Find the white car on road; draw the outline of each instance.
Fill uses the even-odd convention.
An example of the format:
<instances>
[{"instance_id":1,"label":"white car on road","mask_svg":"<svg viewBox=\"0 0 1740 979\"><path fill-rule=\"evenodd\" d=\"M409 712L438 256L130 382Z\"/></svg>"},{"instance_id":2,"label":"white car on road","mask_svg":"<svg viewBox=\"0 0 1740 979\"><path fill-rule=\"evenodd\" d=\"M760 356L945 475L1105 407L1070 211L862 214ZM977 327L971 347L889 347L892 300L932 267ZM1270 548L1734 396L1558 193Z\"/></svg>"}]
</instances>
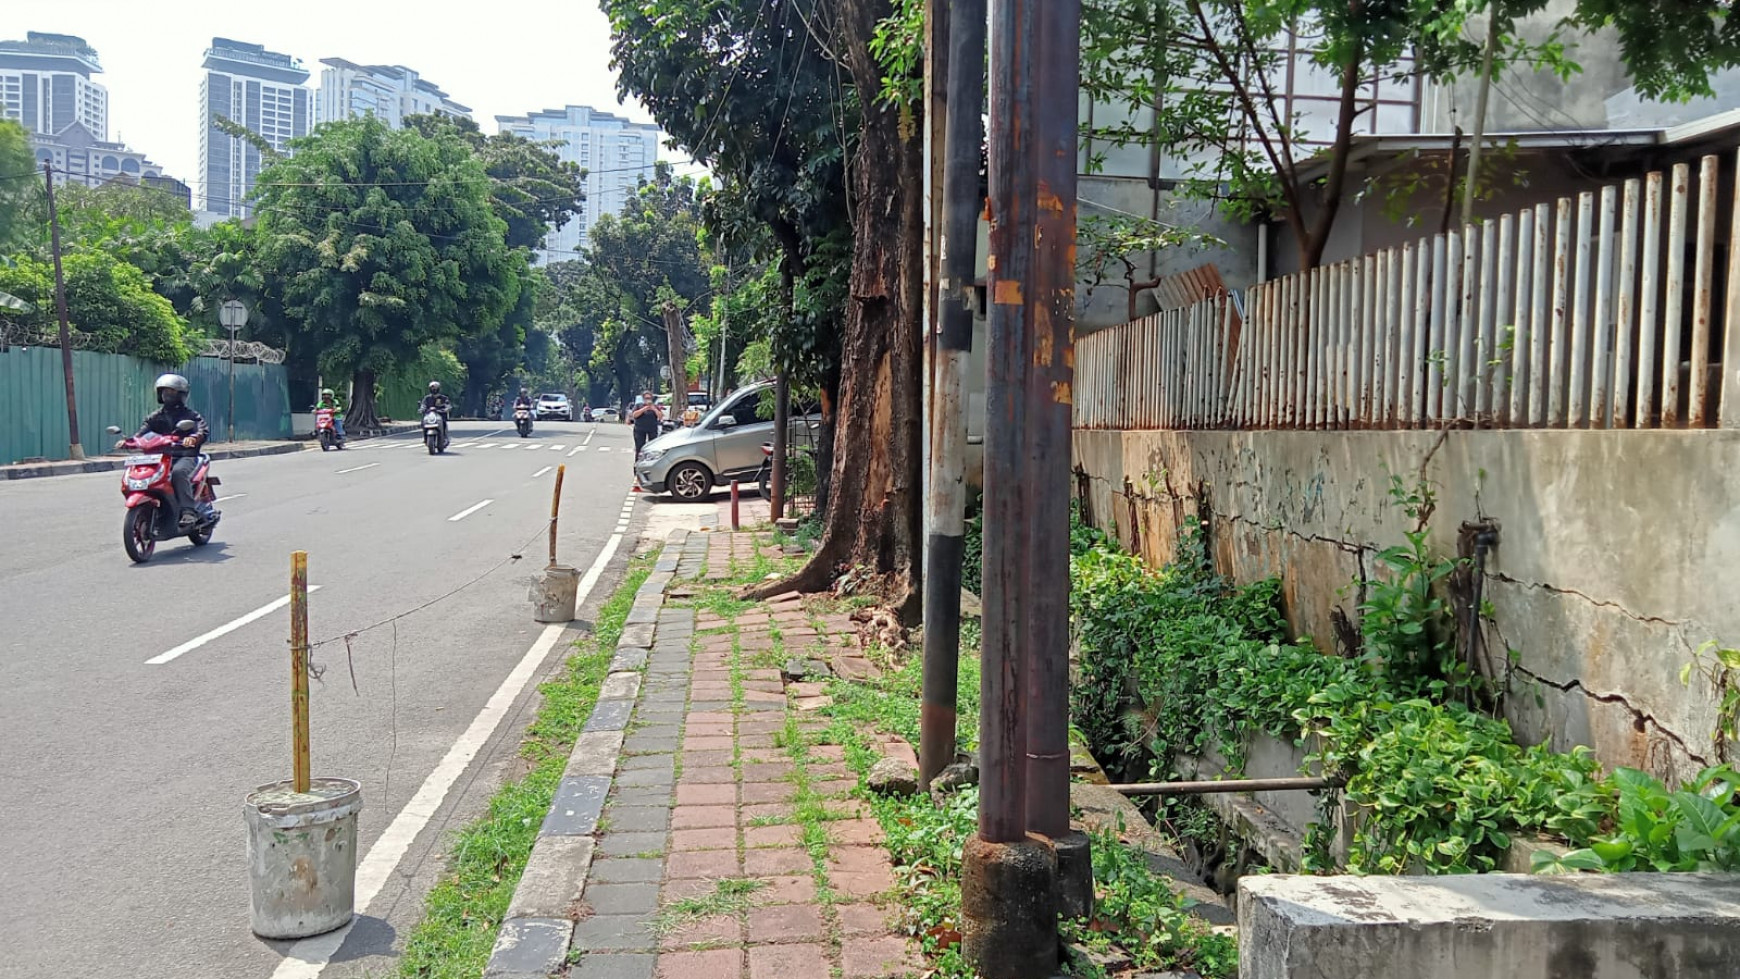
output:
<instances>
[{"instance_id":1,"label":"white car on road","mask_svg":"<svg viewBox=\"0 0 1740 979\"><path fill-rule=\"evenodd\" d=\"M595 422L609 421L613 422L620 421L621 416L617 409L613 407L599 407L592 410L591 420Z\"/></svg>"},{"instance_id":2,"label":"white car on road","mask_svg":"<svg viewBox=\"0 0 1740 979\"><path fill-rule=\"evenodd\" d=\"M547 393L539 396L534 409L535 416L539 420L555 418L566 421L573 421L573 409L566 395L557 393Z\"/></svg>"}]
</instances>

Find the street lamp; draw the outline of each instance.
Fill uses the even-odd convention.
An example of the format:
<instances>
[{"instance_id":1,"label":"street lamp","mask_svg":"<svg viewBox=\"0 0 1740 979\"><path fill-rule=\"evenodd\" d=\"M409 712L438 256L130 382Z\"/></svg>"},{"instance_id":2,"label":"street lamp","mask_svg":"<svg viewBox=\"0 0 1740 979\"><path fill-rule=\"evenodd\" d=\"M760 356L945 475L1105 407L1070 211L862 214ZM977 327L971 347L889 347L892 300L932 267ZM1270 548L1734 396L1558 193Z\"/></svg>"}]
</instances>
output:
<instances>
[{"instance_id":1,"label":"street lamp","mask_svg":"<svg viewBox=\"0 0 1740 979\"><path fill-rule=\"evenodd\" d=\"M228 441L234 442L234 423L235 389L234 385L235 345L238 332L247 322L249 315L247 307L241 301L230 299L222 303L219 310L219 322L229 333L229 395L228 418Z\"/></svg>"}]
</instances>

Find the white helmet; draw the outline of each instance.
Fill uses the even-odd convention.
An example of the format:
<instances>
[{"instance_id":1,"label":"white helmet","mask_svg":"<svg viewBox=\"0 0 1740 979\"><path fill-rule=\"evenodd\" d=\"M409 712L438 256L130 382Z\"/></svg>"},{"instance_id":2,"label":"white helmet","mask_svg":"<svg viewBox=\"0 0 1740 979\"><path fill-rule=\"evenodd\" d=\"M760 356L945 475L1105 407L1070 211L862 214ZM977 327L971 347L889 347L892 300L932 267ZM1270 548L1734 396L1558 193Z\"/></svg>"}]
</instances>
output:
<instances>
[{"instance_id":1,"label":"white helmet","mask_svg":"<svg viewBox=\"0 0 1740 979\"><path fill-rule=\"evenodd\" d=\"M154 386L156 391L156 399L159 404L173 403L178 404L184 403L190 391L189 381L182 375L171 373L166 373L157 378ZM165 398L165 391L175 392L175 397Z\"/></svg>"}]
</instances>

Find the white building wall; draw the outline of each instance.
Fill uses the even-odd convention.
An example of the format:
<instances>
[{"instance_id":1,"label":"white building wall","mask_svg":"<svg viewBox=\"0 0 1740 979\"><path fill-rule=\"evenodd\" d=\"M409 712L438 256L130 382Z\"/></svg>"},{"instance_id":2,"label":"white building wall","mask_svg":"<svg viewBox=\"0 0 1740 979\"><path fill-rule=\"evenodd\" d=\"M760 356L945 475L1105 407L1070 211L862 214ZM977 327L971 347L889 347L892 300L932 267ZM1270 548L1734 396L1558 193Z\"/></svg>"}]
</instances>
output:
<instances>
[{"instance_id":1,"label":"white building wall","mask_svg":"<svg viewBox=\"0 0 1740 979\"><path fill-rule=\"evenodd\" d=\"M559 228L550 230L541 258L545 262L576 259L589 243L589 230L600 214L621 212L642 179L651 180L663 135L655 125L632 122L607 112L572 105L560 110L550 110L519 117L496 117L500 131L511 132L534 141L555 141L557 156L587 171L584 187L588 198L581 212Z\"/></svg>"}]
</instances>

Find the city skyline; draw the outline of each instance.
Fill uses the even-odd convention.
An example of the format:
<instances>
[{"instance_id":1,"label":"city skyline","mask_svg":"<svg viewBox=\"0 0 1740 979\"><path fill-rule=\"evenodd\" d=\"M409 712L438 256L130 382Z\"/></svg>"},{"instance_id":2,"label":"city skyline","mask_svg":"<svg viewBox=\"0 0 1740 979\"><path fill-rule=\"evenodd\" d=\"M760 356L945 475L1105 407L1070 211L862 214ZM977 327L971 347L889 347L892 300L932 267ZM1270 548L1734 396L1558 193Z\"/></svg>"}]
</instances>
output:
<instances>
[{"instance_id":1,"label":"city skyline","mask_svg":"<svg viewBox=\"0 0 1740 979\"><path fill-rule=\"evenodd\" d=\"M587 105L643 124L653 121L638 101L618 101L609 61L609 21L590 4L539 13L539 29L529 36L522 24L489 19L460 28L449 22L408 21L385 9L317 0L303 9L304 16L288 20L266 8L192 0L164 4L153 18L138 20L136 7L113 0L73 0L50 11L9 8L0 14L0 40L23 37L30 31L80 36L99 54L104 70L100 77L109 94L108 138L134 147L159 163L165 172L193 183L200 175L197 118L203 55L214 36L233 38L293 56L316 71L307 85L312 99L322 59L337 57L363 64L404 65L433 80L480 120L524 114L529 106ZM547 48L529 58L527 37L564 39L561 49ZM700 168L662 146L660 154L688 174ZM342 34L330 30L333 22L347 25Z\"/></svg>"}]
</instances>

